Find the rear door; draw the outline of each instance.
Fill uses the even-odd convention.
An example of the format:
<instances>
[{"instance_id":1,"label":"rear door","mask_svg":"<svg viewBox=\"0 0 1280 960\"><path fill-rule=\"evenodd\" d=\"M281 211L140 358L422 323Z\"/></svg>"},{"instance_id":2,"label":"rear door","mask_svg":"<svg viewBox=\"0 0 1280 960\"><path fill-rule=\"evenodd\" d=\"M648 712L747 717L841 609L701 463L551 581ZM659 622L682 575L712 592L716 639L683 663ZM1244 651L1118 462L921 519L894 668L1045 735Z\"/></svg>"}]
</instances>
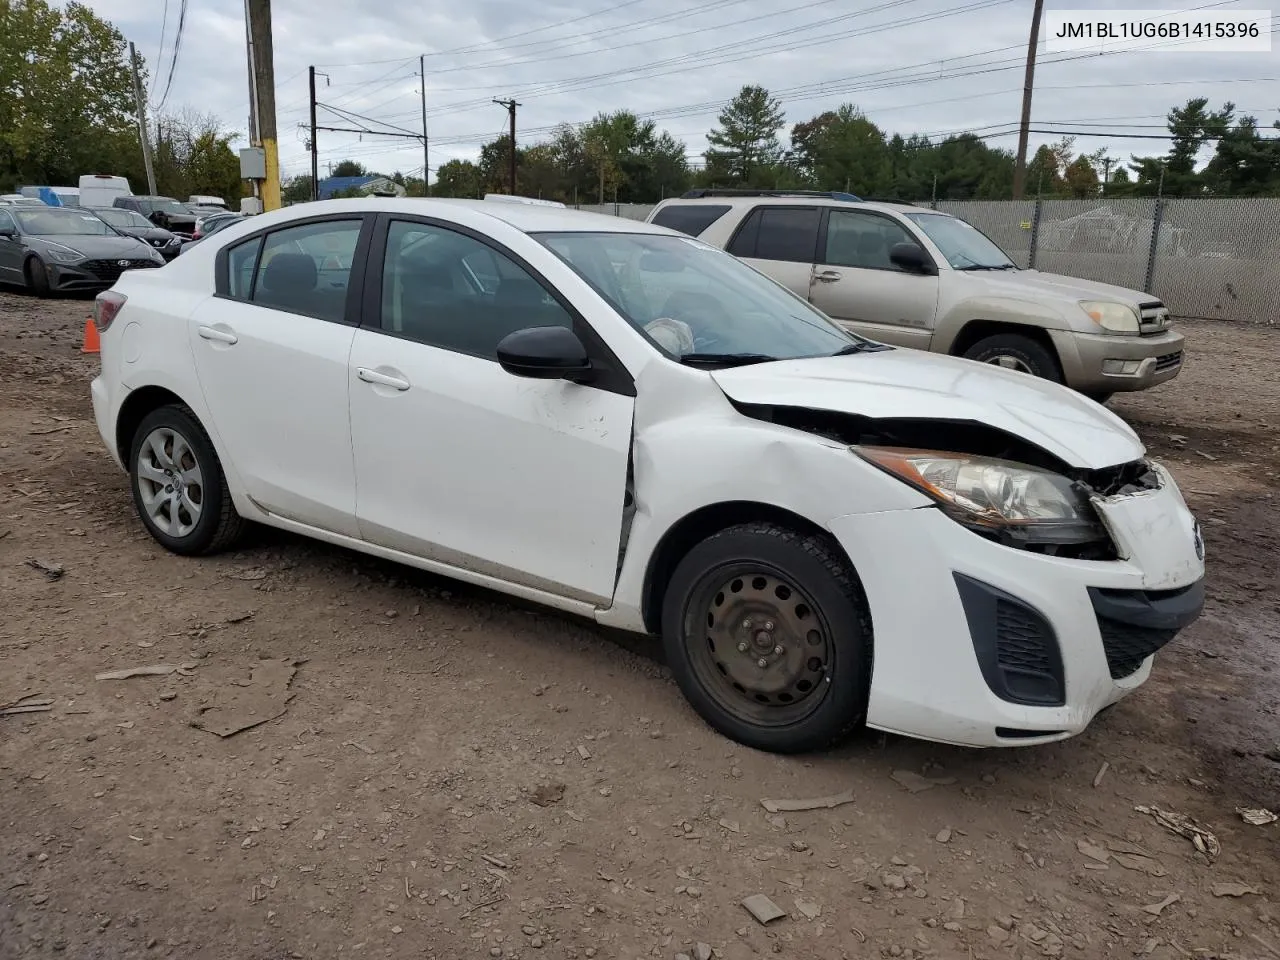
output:
<instances>
[{"instance_id":1,"label":"rear door","mask_svg":"<svg viewBox=\"0 0 1280 960\"><path fill-rule=\"evenodd\" d=\"M218 293L198 306L190 321L190 340L200 383L213 425L249 496L261 507L278 516L351 537L360 534L355 520L355 482L348 403L348 363L360 308L359 297L369 233L363 215L351 214L296 223L243 241L218 254Z\"/></svg>"},{"instance_id":2,"label":"rear door","mask_svg":"<svg viewBox=\"0 0 1280 960\"><path fill-rule=\"evenodd\" d=\"M800 296L807 298L817 253L822 210L818 206L762 205L754 209L743 221L725 249Z\"/></svg>"},{"instance_id":3,"label":"rear door","mask_svg":"<svg viewBox=\"0 0 1280 960\"><path fill-rule=\"evenodd\" d=\"M895 243L919 243L897 220L873 211L831 208L828 214L809 298L813 305L854 332L883 342L924 349L929 347L939 291L939 277L907 272L890 261L889 252Z\"/></svg>"}]
</instances>

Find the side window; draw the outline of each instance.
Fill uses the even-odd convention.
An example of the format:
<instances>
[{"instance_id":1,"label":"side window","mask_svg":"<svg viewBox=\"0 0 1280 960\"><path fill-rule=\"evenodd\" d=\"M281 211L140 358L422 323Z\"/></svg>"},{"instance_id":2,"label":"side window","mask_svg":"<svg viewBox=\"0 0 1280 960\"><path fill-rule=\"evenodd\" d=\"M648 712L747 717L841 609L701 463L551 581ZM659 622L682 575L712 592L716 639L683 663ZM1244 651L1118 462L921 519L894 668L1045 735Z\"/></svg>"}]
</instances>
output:
<instances>
[{"instance_id":1,"label":"side window","mask_svg":"<svg viewBox=\"0 0 1280 960\"><path fill-rule=\"evenodd\" d=\"M16 232L17 228L16 223L8 212L0 209L0 229L9 229Z\"/></svg>"},{"instance_id":2,"label":"side window","mask_svg":"<svg viewBox=\"0 0 1280 960\"><path fill-rule=\"evenodd\" d=\"M749 214L729 243L726 252L738 257L754 258L758 238L762 212L762 208L757 208Z\"/></svg>"},{"instance_id":3,"label":"side window","mask_svg":"<svg viewBox=\"0 0 1280 960\"><path fill-rule=\"evenodd\" d=\"M383 271L380 324L383 330L432 346L495 360L497 344L510 333L533 326L573 326L573 317L525 269L498 251L466 235L439 226L394 220L389 227Z\"/></svg>"},{"instance_id":4,"label":"side window","mask_svg":"<svg viewBox=\"0 0 1280 960\"><path fill-rule=\"evenodd\" d=\"M821 212L819 208L776 208L766 207L761 209L761 222L754 256L759 259L811 264L815 262Z\"/></svg>"},{"instance_id":5,"label":"side window","mask_svg":"<svg viewBox=\"0 0 1280 960\"><path fill-rule=\"evenodd\" d=\"M251 302L324 320L341 321L345 318L347 291L355 248L362 225L361 219L313 223L284 229L268 234L265 239L251 293Z\"/></svg>"},{"instance_id":6,"label":"side window","mask_svg":"<svg viewBox=\"0 0 1280 960\"><path fill-rule=\"evenodd\" d=\"M234 299L248 300L252 292L253 276L259 250L263 242L260 236L232 248L227 256L228 271L228 295Z\"/></svg>"},{"instance_id":7,"label":"side window","mask_svg":"<svg viewBox=\"0 0 1280 960\"><path fill-rule=\"evenodd\" d=\"M884 270L900 270L889 260L889 252L893 245L903 242L914 242L914 238L898 223L885 217L860 212L831 210L828 222L825 262L829 265Z\"/></svg>"},{"instance_id":8,"label":"side window","mask_svg":"<svg viewBox=\"0 0 1280 960\"><path fill-rule=\"evenodd\" d=\"M691 236L697 237L732 208L728 205L692 204L673 204L660 209L652 220L653 224L680 231Z\"/></svg>"}]
</instances>

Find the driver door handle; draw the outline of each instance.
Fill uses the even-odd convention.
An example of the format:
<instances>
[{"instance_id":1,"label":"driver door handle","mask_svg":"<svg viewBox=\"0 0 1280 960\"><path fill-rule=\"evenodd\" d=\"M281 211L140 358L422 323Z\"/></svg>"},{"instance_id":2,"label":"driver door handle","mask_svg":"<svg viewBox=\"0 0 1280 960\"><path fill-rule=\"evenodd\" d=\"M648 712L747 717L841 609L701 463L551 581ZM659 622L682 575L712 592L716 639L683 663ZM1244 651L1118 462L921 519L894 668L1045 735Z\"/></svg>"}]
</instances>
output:
<instances>
[{"instance_id":1,"label":"driver door handle","mask_svg":"<svg viewBox=\"0 0 1280 960\"><path fill-rule=\"evenodd\" d=\"M400 391L407 391L410 387L409 381L403 378L389 375L364 367L357 367L357 378L367 383L391 387Z\"/></svg>"},{"instance_id":2,"label":"driver door handle","mask_svg":"<svg viewBox=\"0 0 1280 960\"><path fill-rule=\"evenodd\" d=\"M834 270L825 270L816 274L814 279L824 283L836 282L841 279L842 274Z\"/></svg>"}]
</instances>

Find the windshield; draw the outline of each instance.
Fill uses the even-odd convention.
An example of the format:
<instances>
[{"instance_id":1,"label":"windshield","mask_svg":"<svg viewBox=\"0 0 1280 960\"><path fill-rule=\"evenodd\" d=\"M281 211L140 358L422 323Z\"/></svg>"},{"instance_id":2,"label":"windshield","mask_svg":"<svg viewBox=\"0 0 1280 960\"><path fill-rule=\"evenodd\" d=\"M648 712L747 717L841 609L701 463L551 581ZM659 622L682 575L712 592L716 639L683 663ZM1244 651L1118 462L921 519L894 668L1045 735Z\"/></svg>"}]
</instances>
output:
<instances>
[{"instance_id":1,"label":"windshield","mask_svg":"<svg viewBox=\"0 0 1280 960\"><path fill-rule=\"evenodd\" d=\"M9 210L18 221L22 232L29 235L40 236L92 236L115 235L115 231L99 218L91 214L63 208L29 209L14 207Z\"/></svg>"},{"instance_id":2,"label":"windshield","mask_svg":"<svg viewBox=\"0 0 1280 960\"><path fill-rule=\"evenodd\" d=\"M941 251L952 268L960 270L1005 269L1017 269L1010 258L992 241L974 226L956 217L937 213L911 212L905 215L922 229L929 238Z\"/></svg>"},{"instance_id":3,"label":"windshield","mask_svg":"<svg viewBox=\"0 0 1280 960\"><path fill-rule=\"evenodd\" d=\"M161 212L172 215L186 216L190 216L190 212L184 206L174 199L166 198L160 198L150 202L150 209L152 213Z\"/></svg>"},{"instance_id":4,"label":"windshield","mask_svg":"<svg viewBox=\"0 0 1280 960\"><path fill-rule=\"evenodd\" d=\"M141 215L134 211L119 209L103 209L92 211L98 216L109 224L116 227L153 228L154 224Z\"/></svg>"},{"instance_id":5,"label":"windshield","mask_svg":"<svg viewBox=\"0 0 1280 960\"><path fill-rule=\"evenodd\" d=\"M699 355L757 360L790 359L832 355L868 343L845 331L805 301L728 254L690 238L638 233L546 233L533 236L554 252L664 352L678 359Z\"/></svg>"}]
</instances>

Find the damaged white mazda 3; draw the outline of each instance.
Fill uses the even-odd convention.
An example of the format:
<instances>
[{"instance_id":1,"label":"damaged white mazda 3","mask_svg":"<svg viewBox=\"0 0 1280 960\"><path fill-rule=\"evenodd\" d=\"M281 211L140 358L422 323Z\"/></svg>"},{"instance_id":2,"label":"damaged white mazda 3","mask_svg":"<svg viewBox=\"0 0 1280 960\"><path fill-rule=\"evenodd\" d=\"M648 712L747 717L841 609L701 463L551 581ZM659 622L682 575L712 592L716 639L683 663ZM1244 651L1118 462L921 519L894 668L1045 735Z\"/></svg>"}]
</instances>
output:
<instances>
[{"instance_id":1,"label":"damaged white mazda 3","mask_svg":"<svg viewBox=\"0 0 1280 960\"><path fill-rule=\"evenodd\" d=\"M170 551L191 556L228 548L248 521L268 524L566 610L624 630L660 634L678 685L702 718L729 737L762 750L793 753L831 745L859 725L966 746L1033 744L1069 737L1148 678L1153 655L1202 611L1203 541L1175 483L1120 418L1070 390L1016 371L873 343L847 333L803 300L729 255L662 227L535 204L362 198L305 204L236 223L159 270L126 272L94 305L103 365L91 393L102 440L130 477L134 503L147 530Z\"/></svg>"}]
</instances>

